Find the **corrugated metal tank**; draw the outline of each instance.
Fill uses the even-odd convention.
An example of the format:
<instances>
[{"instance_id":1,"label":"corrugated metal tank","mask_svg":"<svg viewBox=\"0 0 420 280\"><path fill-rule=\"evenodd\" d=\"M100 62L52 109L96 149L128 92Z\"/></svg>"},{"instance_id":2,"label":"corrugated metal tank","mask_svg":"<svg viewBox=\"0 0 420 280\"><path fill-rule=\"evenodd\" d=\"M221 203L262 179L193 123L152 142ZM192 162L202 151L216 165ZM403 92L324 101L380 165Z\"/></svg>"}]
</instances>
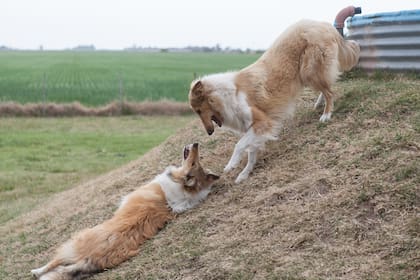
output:
<instances>
[{"instance_id":1,"label":"corrugated metal tank","mask_svg":"<svg viewBox=\"0 0 420 280\"><path fill-rule=\"evenodd\" d=\"M381 13L359 16L354 16L346 21L348 32L346 38L355 40L361 45L361 55L359 65L361 68L369 70L386 69L396 71L404 71L409 70L420 71L420 10L410 10L397 12Z\"/></svg>"}]
</instances>

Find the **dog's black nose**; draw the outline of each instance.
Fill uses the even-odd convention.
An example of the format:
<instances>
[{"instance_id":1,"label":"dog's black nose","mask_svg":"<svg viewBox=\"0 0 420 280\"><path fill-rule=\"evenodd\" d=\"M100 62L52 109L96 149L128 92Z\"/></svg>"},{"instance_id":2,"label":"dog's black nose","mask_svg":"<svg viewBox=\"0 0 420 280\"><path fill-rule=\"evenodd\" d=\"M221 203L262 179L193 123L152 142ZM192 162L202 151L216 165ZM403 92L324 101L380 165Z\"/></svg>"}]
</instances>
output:
<instances>
[{"instance_id":1,"label":"dog's black nose","mask_svg":"<svg viewBox=\"0 0 420 280\"><path fill-rule=\"evenodd\" d=\"M193 148L198 148L199 144L198 143L194 143L193 146Z\"/></svg>"},{"instance_id":2,"label":"dog's black nose","mask_svg":"<svg viewBox=\"0 0 420 280\"><path fill-rule=\"evenodd\" d=\"M214 129L208 129L207 131L208 135L212 135L214 131Z\"/></svg>"}]
</instances>

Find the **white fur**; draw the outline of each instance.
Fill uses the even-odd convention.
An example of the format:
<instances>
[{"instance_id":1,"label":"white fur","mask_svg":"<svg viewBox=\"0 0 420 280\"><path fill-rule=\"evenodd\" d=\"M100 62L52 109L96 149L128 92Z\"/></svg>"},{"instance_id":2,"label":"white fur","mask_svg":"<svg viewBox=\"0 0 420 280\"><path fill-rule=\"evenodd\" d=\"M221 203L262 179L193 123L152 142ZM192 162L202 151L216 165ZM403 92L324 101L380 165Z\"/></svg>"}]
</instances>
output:
<instances>
[{"instance_id":1,"label":"white fur","mask_svg":"<svg viewBox=\"0 0 420 280\"><path fill-rule=\"evenodd\" d=\"M31 270L31 274L36 277L38 278L43 274L44 274L47 268L47 265L46 265L42 267L39 267L41 268Z\"/></svg>"},{"instance_id":2,"label":"white fur","mask_svg":"<svg viewBox=\"0 0 420 280\"><path fill-rule=\"evenodd\" d=\"M223 125L227 128L231 129L235 132L246 132L250 127L252 123L252 114L248 104L246 96L244 93L240 92L236 95L236 87L234 81L237 72L229 72L227 73L223 73L215 74L203 77L202 80L211 84L214 88L212 94L223 101L223 108L222 108L224 120Z\"/></svg>"},{"instance_id":3,"label":"white fur","mask_svg":"<svg viewBox=\"0 0 420 280\"><path fill-rule=\"evenodd\" d=\"M230 129L235 132L242 134L242 137L235 146L234 151L229 162L224 169L225 173L229 172L238 166L246 150L248 153L248 161L246 166L238 176L234 183L239 183L248 178L255 165L257 157L257 152L263 148L267 140L276 140L278 131L281 129L281 122L278 122L276 127L274 127L272 132L266 135L256 135L252 127L253 119L251 109L247 100L247 95L242 92L236 93L236 87L234 81L236 74L235 72L227 72L229 73L215 74L201 78L203 82L210 83L214 87L212 95L222 100L223 108L221 108L224 119L223 126ZM294 102L291 102L282 115L285 118L293 115L294 109Z\"/></svg>"},{"instance_id":4,"label":"white fur","mask_svg":"<svg viewBox=\"0 0 420 280\"><path fill-rule=\"evenodd\" d=\"M256 162L257 151L263 148L266 141L270 139L270 137L263 135L259 135L255 134L253 128L250 128L237 143L235 147L234 151L229 162L224 169L224 172L229 172L238 166L246 150L248 153L248 161L246 166L238 176L235 181L235 183L239 183L248 178L249 175L253 169Z\"/></svg>"},{"instance_id":5,"label":"white fur","mask_svg":"<svg viewBox=\"0 0 420 280\"><path fill-rule=\"evenodd\" d=\"M251 127L252 123L252 114L248 104L246 95L240 91L237 95L235 94L230 96L232 100L228 100L225 98L220 100L224 100L224 125L229 128L237 132L239 131L243 133L247 131Z\"/></svg>"},{"instance_id":6,"label":"white fur","mask_svg":"<svg viewBox=\"0 0 420 280\"><path fill-rule=\"evenodd\" d=\"M322 93L323 92L321 92L318 97L316 102L314 106L314 110L315 109L325 104L325 99Z\"/></svg>"},{"instance_id":7,"label":"white fur","mask_svg":"<svg viewBox=\"0 0 420 280\"><path fill-rule=\"evenodd\" d=\"M122 198L118 209L120 209L125 206L128 201L128 195L127 195L123 197Z\"/></svg>"},{"instance_id":8,"label":"white fur","mask_svg":"<svg viewBox=\"0 0 420 280\"><path fill-rule=\"evenodd\" d=\"M327 113L325 113L321 115L320 120L320 122L325 122L330 120L331 118L331 112Z\"/></svg>"},{"instance_id":9,"label":"white fur","mask_svg":"<svg viewBox=\"0 0 420 280\"><path fill-rule=\"evenodd\" d=\"M62 278L62 277L59 272L55 271L51 271L53 272L50 272L41 276L39 279L42 280L54 280Z\"/></svg>"},{"instance_id":10,"label":"white fur","mask_svg":"<svg viewBox=\"0 0 420 280\"><path fill-rule=\"evenodd\" d=\"M73 273L79 271L80 273L77 278L78 279L83 279L91 274L88 272L83 272L85 271L89 271L89 269L90 264L84 260L81 260L81 261L75 264L63 266L60 266L55 269L48 272L42 275L39 279L40 280L55 280L68 279L72 278L71 275Z\"/></svg>"},{"instance_id":11,"label":"white fur","mask_svg":"<svg viewBox=\"0 0 420 280\"><path fill-rule=\"evenodd\" d=\"M209 75L202 77L202 79L200 80L207 81L212 84L212 85L216 91L221 90L221 92L232 92L236 91L236 87L234 83L234 80L236 76L237 72L227 72L223 73L218 73Z\"/></svg>"},{"instance_id":12,"label":"white fur","mask_svg":"<svg viewBox=\"0 0 420 280\"><path fill-rule=\"evenodd\" d=\"M167 171L155 177L154 182L158 183L161 187L164 193L168 204L171 208L174 213L180 213L192 208L198 204L207 197L210 191L210 188L203 189L198 194L192 194L186 191L182 185L173 181L169 175L171 170L176 167L168 167Z\"/></svg>"}]
</instances>

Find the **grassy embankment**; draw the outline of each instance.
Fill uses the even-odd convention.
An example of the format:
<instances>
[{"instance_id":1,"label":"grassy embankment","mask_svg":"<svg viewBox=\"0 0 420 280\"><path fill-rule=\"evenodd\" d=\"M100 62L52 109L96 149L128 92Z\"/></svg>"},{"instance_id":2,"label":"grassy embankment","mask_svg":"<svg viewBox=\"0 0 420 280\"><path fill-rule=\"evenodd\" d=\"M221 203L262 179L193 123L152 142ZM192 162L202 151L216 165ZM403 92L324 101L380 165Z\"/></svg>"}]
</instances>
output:
<instances>
[{"instance_id":1,"label":"grassy embankment","mask_svg":"<svg viewBox=\"0 0 420 280\"><path fill-rule=\"evenodd\" d=\"M269 143L262 153L250 178L238 186L231 183L239 171L221 177L207 200L198 207L179 216L151 240L142 246L139 255L113 269L97 275L92 279L418 279L420 269L420 223L418 214L420 205L420 111L419 78L410 76L376 75L369 78L349 74L333 88L339 94L332 120L327 123L318 123L321 112L311 109L317 95L307 92L303 95L295 118L287 124L278 141ZM193 141L201 142L202 165L221 175L238 138L229 133L218 130L210 138L205 132L200 122L197 120L137 161L72 189L57 194L27 215L20 216L0 226L0 279L31 279L30 269L45 264L51 257L56 247L70 237L74 232L99 223L111 216L122 196L132 191L164 169L167 165L180 163L180 150L184 144Z\"/></svg>"}]
</instances>

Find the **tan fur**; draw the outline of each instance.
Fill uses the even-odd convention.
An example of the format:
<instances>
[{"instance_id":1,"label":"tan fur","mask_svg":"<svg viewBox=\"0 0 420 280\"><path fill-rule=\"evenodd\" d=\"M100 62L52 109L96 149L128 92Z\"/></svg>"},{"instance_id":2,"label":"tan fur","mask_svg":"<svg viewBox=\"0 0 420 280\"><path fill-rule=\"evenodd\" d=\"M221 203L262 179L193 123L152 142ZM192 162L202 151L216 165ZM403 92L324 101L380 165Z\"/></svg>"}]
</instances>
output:
<instances>
[{"instance_id":1,"label":"tan fur","mask_svg":"<svg viewBox=\"0 0 420 280\"><path fill-rule=\"evenodd\" d=\"M308 86L325 94L327 99L333 96L331 88L341 71L349 70L357 64L360 50L358 45L352 41L345 41L331 24L311 21L301 21L284 32L257 62L239 72L236 81L237 89L246 93L250 106L254 106L266 113L268 119L278 119L283 113L281 108L286 108L289 103L295 101L295 97L299 94L304 86ZM333 105L327 104L332 107L326 108L325 112L331 112Z\"/></svg>"},{"instance_id":2,"label":"tan fur","mask_svg":"<svg viewBox=\"0 0 420 280\"><path fill-rule=\"evenodd\" d=\"M74 250L78 253L75 262L80 261L88 257L93 266L100 270L113 267L138 253L140 244L156 234L158 230L162 228L167 221L171 220L173 216L167 206L165 198L159 184L151 183L142 187L129 195L125 206L117 211L111 219L93 228L85 230L81 232L73 238L75 246Z\"/></svg>"},{"instance_id":3,"label":"tan fur","mask_svg":"<svg viewBox=\"0 0 420 280\"><path fill-rule=\"evenodd\" d=\"M317 100L325 99L324 112L319 121L326 121L330 119L333 108L333 102L334 94L331 87L341 72L349 70L357 64L360 52L357 42L344 40L331 24L307 20L303 20L288 28L256 62L237 72L205 76L201 79L192 82L189 94L189 100L192 108L200 117L205 128L210 136L214 132L214 126L212 120L217 122L219 126L225 125L230 128L244 134L247 138L242 138L225 170L226 172L237 166L239 154L253 146L251 151L254 163L256 146L262 146L267 139L274 139L278 133L283 121L292 114L298 96L306 85L323 94ZM252 169L253 163L248 161L248 171ZM242 101L241 95L245 96L246 102ZM246 178L248 174L244 173L241 179ZM259 144L253 144L254 139ZM256 135L251 135L249 130Z\"/></svg>"},{"instance_id":4,"label":"tan fur","mask_svg":"<svg viewBox=\"0 0 420 280\"><path fill-rule=\"evenodd\" d=\"M124 261L137 254L140 250L139 246L158 232L168 221L172 220L175 216L168 206L168 199L158 178L126 196L121 207L117 210L112 218L97 226L80 231L60 247L52 261L45 266L31 272L41 279L80 279L92 273L114 267ZM178 168L172 167L162 181L170 180L169 187L179 185L181 192L190 193L192 197L204 189L210 188L212 183L219 177L205 172L199 163L198 143L188 147L188 155L183 162L182 166Z\"/></svg>"},{"instance_id":5,"label":"tan fur","mask_svg":"<svg viewBox=\"0 0 420 280\"><path fill-rule=\"evenodd\" d=\"M155 183L149 183L130 194L124 207L117 210L113 217L103 223L92 228L86 229L78 233L70 240L59 248L55 257L48 265L47 271L52 270L59 266L64 266L75 265L75 268L68 271L61 269L64 273L56 273L62 278L55 279L70 279L76 278L79 273L83 272L86 274L92 273L113 267L133 256L139 252L139 247L144 241L157 233L165 224L173 218L173 215L168 207L163 193L159 185ZM54 279L50 275L48 279Z\"/></svg>"}]
</instances>

